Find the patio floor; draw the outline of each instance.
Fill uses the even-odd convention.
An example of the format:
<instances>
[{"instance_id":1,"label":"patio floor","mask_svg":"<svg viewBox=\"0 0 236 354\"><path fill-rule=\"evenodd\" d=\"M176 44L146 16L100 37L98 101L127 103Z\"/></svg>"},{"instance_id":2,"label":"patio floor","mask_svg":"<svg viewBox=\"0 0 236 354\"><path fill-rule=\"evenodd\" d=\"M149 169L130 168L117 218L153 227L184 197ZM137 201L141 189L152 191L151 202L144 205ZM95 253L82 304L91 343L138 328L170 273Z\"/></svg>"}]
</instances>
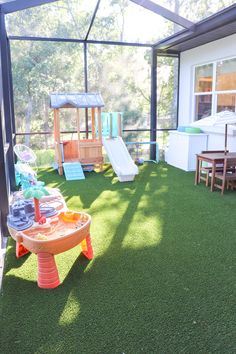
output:
<instances>
[{"instance_id":1,"label":"patio floor","mask_svg":"<svg viewBox=\"0 0 236 354\"><path fill-rule=\"evenodd\" d=\"M102 174L88 173L85 180L68 182L52 170L39 171L39 179L45 181L48 186L59 187L70 209L88 211L92 217L91 232L95 256L91 262L83 258L78 247L57 256L56 260L62 285L53 290L38 289L36 281L36 256L31 254L17 260L15 256L15 244L13 240L9 241L1 299L1 353L42 353L147 354L212 353L227 354L236 352L235 336L236 330L235 299L236 291L235 260L236 238L236 192L226 192L223 197L217 192L212 193L203 184L194 187L194 173L187 173L162 163L158 165L150 164L140 167L140 173L133 183L119 183L110 168Z\"/></svg>"}]
</instances>

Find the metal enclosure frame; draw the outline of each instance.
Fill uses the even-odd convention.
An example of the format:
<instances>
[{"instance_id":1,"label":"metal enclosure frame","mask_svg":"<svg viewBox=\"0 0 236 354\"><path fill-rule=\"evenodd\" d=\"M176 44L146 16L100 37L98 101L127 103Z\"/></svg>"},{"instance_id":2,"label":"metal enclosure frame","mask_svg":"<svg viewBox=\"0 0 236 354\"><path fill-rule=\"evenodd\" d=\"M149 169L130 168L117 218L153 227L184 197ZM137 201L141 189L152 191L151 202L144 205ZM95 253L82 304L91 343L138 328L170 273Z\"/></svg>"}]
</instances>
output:
<instances>
[{"instance_id":1,"label":"metal enclosure frame","mask_svg":"<svg viewBox=\"0 0 236 354\"><path fill-rule=\"evenodd\" d=\"M7 233L6 220L6 216L8 212L10 191L14 190L15 186L13 145L15 140L15 127L11 65L10 52L10 40L19 40L42 41L83 43L84 47L84 82L85 92L88 92L87 44L97 44L145 47L151 49L151 107L150 139L156 142L157 124L157 99L156 95L157 87L157 55L168 56L179 58L178 67L180 64L180 52L184 51L229 35L236 32L236 4L229 7L206 19L195 24L184 18L149 0L129 0L132 2L177 24L179 24L186 29L163 40L153 44L116 41L104 41L90 40L89 37L101 0L97 0L88 30L84 38L77 38L73 39L63 38L54 38L18 36L7 36L5 24L5 15L14 12L41 5L58 1L59 0L10 0L0 5L0 39L1 43L0 50L0 156L0 193L1 197L0 208L1 220L0 230L5 236ZM155 159L155 145L151 145L151 159ZM178 101L177 103L177 125L178 123Z\"/></svg>"}]
</instances>

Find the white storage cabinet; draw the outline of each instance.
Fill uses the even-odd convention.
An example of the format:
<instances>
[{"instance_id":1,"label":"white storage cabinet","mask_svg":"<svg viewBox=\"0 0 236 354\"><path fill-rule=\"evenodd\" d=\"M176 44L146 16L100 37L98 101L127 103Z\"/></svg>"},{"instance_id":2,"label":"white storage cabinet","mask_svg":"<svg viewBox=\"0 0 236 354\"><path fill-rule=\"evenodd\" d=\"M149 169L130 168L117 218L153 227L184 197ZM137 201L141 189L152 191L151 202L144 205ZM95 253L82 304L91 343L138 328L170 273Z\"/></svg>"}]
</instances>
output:
<instances>
[{"instance_id":1,"label":"white storage cabinet","mask_svg":"<svg viewBox=\"0 0 236 354\"><path fill-rule=\"evenodd\" d=\"M183 132L173 131L169 131L169 145L168 149L166 153L166 162L171 165L186 171L195 171L196 167L196 154L204 150L207 150L207 144L208 134L192 134Z\"/></svg>"}]
</instances>

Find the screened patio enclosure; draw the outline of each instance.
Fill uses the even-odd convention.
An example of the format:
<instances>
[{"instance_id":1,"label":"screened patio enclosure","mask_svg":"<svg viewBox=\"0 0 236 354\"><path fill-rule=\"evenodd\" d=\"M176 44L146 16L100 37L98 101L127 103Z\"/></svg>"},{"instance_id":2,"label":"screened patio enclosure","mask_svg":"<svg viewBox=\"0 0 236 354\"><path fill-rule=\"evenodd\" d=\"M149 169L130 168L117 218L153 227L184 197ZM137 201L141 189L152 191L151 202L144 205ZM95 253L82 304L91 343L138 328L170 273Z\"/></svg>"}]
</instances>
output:
<instances>
[{"instance_id":1,"label":"screened patio enclosure","mask_svg":"<svg viewBox=\"0 0 236 354\"><path fill-rule=\"evenodd\" d=\"M37 150L45 150L49 152L52 145L52 113L49 108L48 97L51 92L89 92L98 91L102 93L107 111L124 111L123 135L125 140L148 140L155 141L161 137L163 141L167 131L176 129L178 125L178 102L179 68L181 57L181 52L235 33L236 6L233 1L227 0L218 2L214 1L144 0L90 0L55 1L37 0L16 0L12 1L0 1L1 71L0 163L1 227L2 234L7 234L6 219L10 192L15 188L13 145L22 142ZM63 126L65 137L74 133L74 119L65 112ZM85 136L91 134L87 116L83 128ZM151 145L151 158L155 158L155 145Z\"/></svg>"}]
</instances>

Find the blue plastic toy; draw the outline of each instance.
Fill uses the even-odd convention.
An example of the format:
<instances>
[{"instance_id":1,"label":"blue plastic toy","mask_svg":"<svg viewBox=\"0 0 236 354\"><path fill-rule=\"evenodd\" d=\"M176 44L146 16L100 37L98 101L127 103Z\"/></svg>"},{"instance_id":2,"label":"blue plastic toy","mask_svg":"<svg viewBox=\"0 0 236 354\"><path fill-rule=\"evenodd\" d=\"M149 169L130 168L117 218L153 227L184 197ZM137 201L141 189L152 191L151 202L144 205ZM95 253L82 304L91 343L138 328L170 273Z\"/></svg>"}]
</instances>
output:
<instances>
[{"instance_id":1,"label":"blue plastic toy","mask_svg":"<svg viewBox=\"0 0 236 354\"><path fill-rule=\"evenodd\" d=\"M22 190L26 189L32 186L33 185L43 186L44 182L37 181L37 177L36 173L29 164L36 166L36 160L37 158L35 154L32 149L31 150L28 146L21 144L16 144L14 147L14 152L16 155L18 159L18 161L15 165L15 173L16 185L21 187Z\"/></svg>"}]
</instances>

